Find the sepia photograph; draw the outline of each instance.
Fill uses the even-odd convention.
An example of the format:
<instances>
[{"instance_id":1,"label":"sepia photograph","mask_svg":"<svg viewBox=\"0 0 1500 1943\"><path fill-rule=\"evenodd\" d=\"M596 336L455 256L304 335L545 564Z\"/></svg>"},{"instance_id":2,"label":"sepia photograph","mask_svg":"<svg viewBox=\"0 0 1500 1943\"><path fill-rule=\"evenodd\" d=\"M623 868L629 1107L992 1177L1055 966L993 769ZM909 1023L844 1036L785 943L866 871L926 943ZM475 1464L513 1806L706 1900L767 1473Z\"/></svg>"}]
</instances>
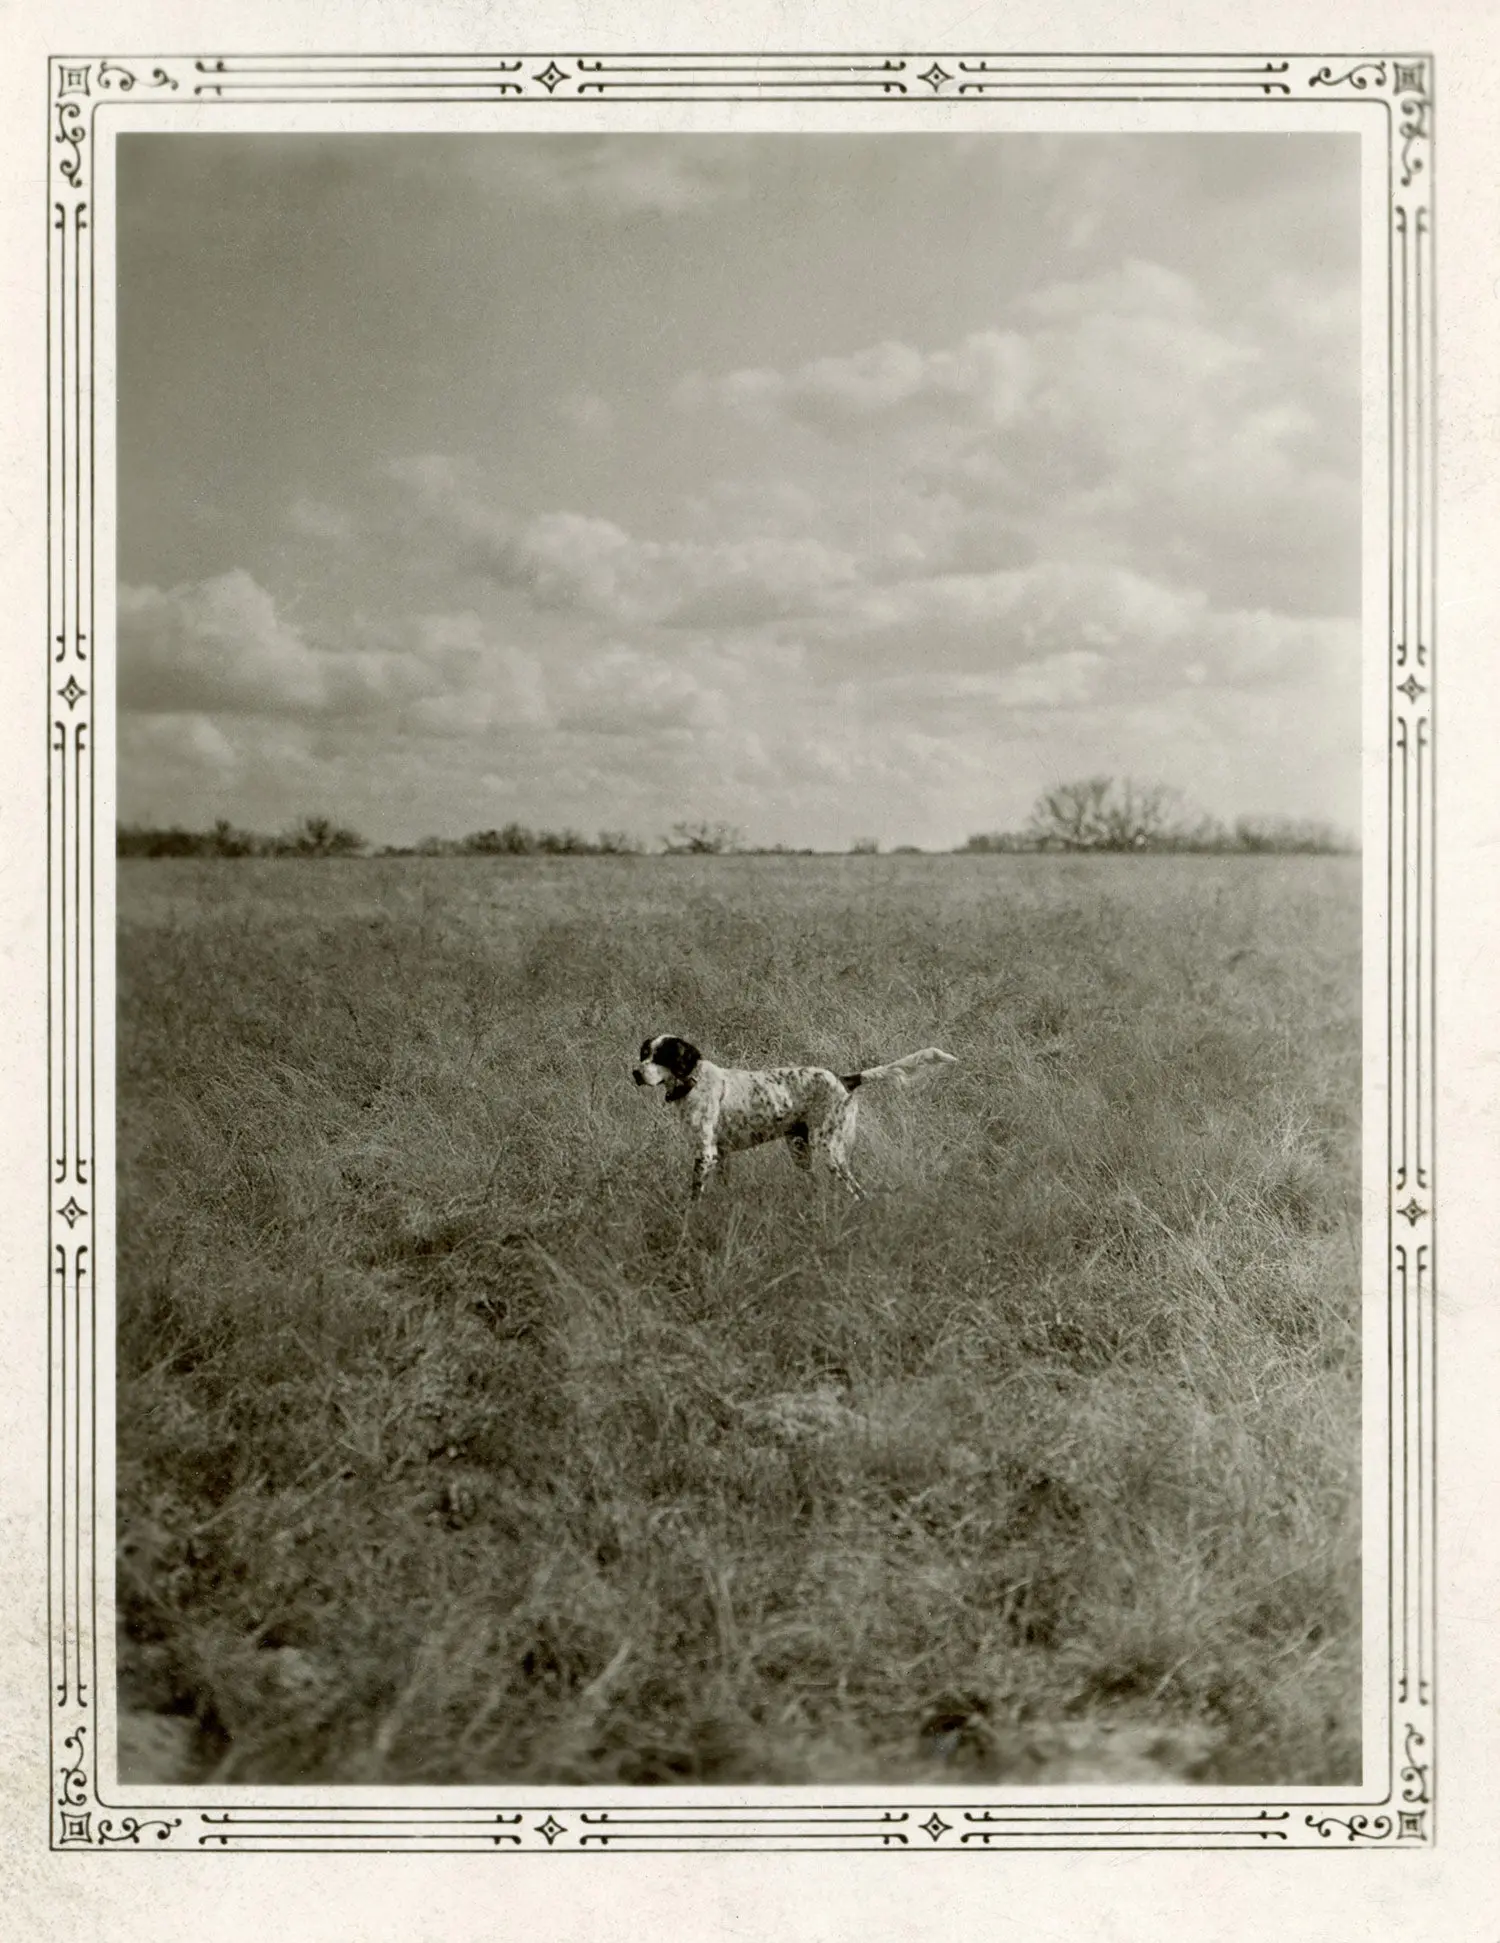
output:
<instances>
[{"instance_id":1,"label":"sepia photograph","mask_svg":"<svg viewBox=\"0 0 1500 1943\"><path fill-rule=\"evenodd\" d=\"M115 1658L121 1782L216 1787L1357 1788L1363 1779L1362 1076L1363 992L1361 139L1249 122L1213 131L123 131L115 142Z\"/></svg>"}]
</instances>

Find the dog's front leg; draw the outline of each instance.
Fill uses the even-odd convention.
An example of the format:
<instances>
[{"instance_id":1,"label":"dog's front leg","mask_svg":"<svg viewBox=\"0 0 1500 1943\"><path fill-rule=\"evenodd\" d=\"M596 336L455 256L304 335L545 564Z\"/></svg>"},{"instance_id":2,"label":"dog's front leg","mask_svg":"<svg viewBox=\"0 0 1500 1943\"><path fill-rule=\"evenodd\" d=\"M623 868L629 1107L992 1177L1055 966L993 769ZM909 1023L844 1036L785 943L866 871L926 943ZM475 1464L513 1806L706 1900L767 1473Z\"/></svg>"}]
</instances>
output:
<instances>
[{"instance_id":1,"label":"dog's front leg","mask_svg":"<svg viewBox=\"0 0 1500 1943\"><path fill-rule=\"evenodd\" d=\"M693 1173L692 1195L695 1200L702 1196L710 1179L718 1167L718 1154L715 1145L710 1142L706 1142L695 1159Z\"/></svg>"}]
</instances>

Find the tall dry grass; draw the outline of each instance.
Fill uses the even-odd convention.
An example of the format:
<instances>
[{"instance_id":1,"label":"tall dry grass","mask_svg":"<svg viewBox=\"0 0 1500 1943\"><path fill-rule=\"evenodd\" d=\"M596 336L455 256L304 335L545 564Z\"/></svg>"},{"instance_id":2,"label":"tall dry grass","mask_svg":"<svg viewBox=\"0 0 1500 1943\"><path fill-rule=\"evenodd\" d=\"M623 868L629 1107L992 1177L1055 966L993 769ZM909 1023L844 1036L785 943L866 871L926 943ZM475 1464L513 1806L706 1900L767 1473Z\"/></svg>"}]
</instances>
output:
<instances>
[{"instance_id":1,"label":"tall dry grass","mask_svg":"<svg viewBox=\"0 0 1500 1943\"><path fill-rule=\"evenodd\" d=\"M192 1721L187 1773L242 1781L609 1782L1018 1781L1054 1773L1056 1749L1122 1734L1160 1769L1205 1782L1332 1784L1358 1776L1358 875L1352 859L983 858L127 863L120 878L119 1596L123 1695L133 1710ZM842 1071L936 1041L962 1062L931 1088L862 1104L859 1207L808 1185L778 1148L754 1153L695 1211L681 1125L628 1080L636 1046L655 1030L682 1031L724 1062L823 1061Z\"/></svg>"}]
</instances>

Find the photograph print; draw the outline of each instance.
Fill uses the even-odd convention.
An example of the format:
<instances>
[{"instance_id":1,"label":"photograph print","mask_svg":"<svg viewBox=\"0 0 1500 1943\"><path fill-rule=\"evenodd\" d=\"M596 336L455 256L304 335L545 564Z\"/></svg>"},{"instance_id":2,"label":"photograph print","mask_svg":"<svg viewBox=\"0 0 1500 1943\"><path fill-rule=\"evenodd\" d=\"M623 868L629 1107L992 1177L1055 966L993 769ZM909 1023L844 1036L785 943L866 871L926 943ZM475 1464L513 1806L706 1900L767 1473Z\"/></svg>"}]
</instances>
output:
<instances>
[{"instance_id":1,"label":"photograph print","mask_svg":"<svg viewBox=\"0 0 1500 1943\"><path fill-rule=\"evenodd\" d=\"M113 1116L112 1503L100 1504L117 1781L127 1802L397 1801L401 1790L489 1789L552 1847L588 1833L567 1803L928 1801L937 1827L877 1840L953 1844L959 1802L1296 1802L1315 1846L1394 1830L1312 1810L1397 1781L1365 1722L1387 1706L1386 1536L1366 1454L1384 1404L1386 1264L1367 1250L1369 999L1369 900L1390 898L1367 731L1370 539L1363 141L1349 119L1191 124L1011 130L994 125L368 128L123 125L113 144L114 559L96 568L114 623L113 786L97 869L114 887Z\"/></svg>"}]
</instances>

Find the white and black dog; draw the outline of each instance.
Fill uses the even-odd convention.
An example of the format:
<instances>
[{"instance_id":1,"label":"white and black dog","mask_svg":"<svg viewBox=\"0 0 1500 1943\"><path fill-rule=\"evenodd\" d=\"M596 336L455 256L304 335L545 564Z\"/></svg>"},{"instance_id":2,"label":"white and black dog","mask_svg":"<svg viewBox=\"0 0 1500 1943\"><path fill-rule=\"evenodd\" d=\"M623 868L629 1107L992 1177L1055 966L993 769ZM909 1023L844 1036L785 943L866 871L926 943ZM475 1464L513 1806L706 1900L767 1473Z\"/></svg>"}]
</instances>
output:
<instances>
[{"instance_id":1,"label":"white and black dog","mask_svg":"<svg viewBox=\"0 0 1500 1943\"><path fill-rule=\"evenodd\" d=\"M658 1035L644 1042L632 1074L637 1085L665 1087L665 1100L682 1106L699 1145L693 1172L693 1195L700 1195L722 1157L776 1139L785 1139L796 1164L809 1171L817 1160L857 1197L862 1193L849 1167L857 1120L856 1088L884 1080L906 1085L927 1070L956 1064L955 1057L932 1046L889 1063L841 1077L822 1067L796 1066L760 1071L721 1067L704 1058L696 1047L678 1036Z\"/></svg>"}]
</instances>

